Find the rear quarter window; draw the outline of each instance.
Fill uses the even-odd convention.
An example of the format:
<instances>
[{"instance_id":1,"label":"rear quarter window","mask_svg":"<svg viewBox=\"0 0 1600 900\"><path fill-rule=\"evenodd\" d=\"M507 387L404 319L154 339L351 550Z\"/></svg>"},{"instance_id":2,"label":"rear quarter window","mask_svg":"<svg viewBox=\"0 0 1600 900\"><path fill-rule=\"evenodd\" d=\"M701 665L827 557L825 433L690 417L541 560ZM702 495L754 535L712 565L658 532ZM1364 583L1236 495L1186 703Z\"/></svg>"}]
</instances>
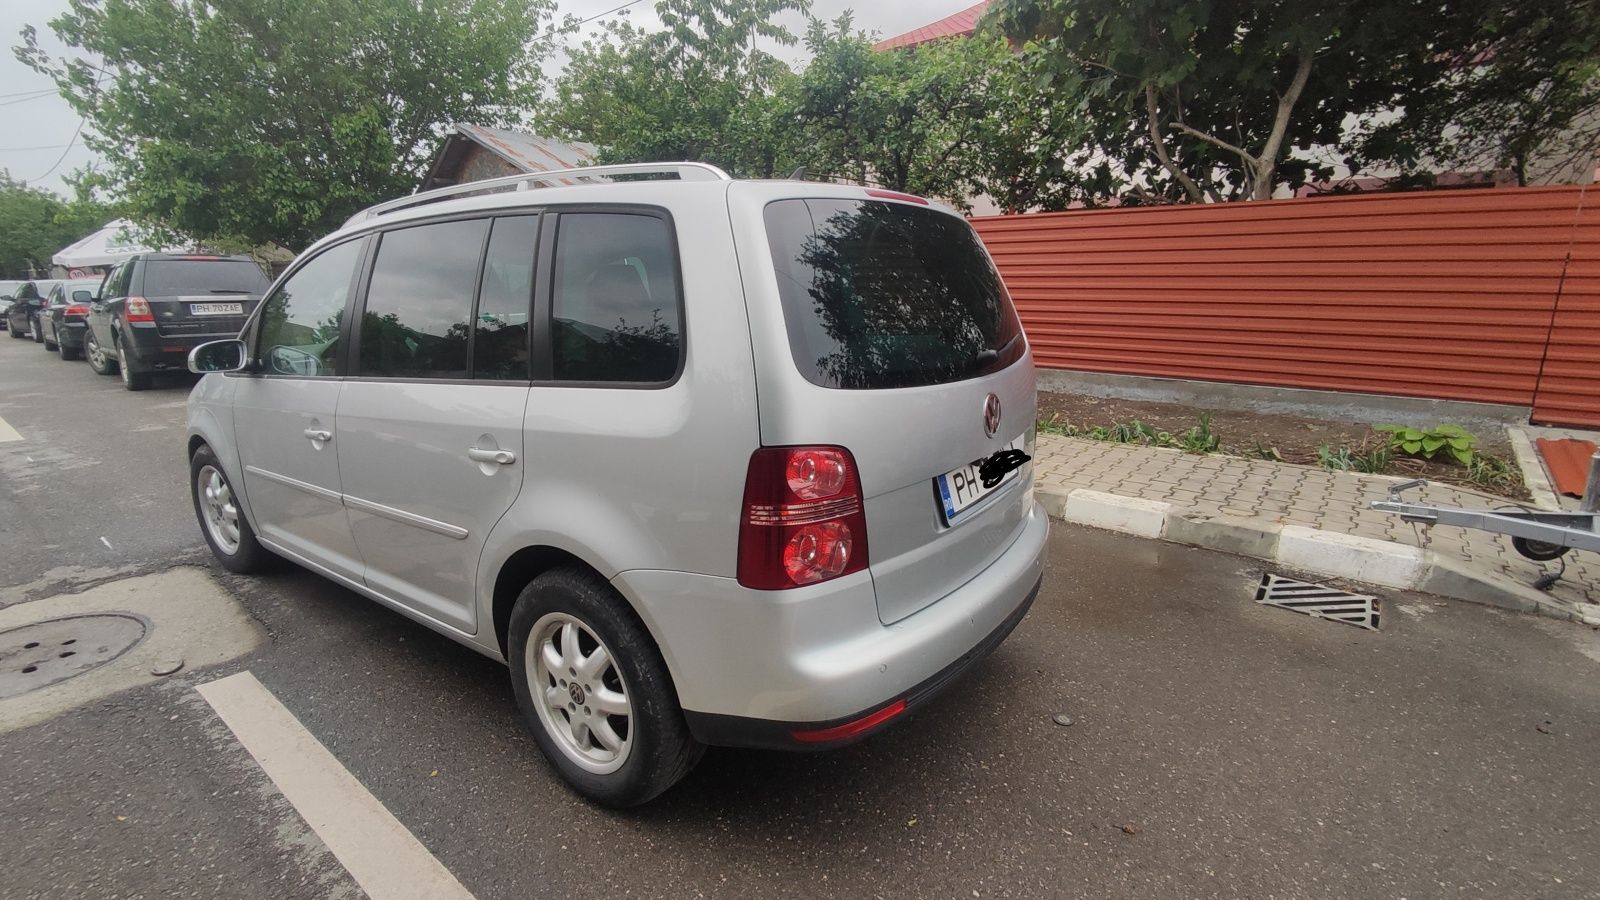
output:
<instances>
[{"instance_id":1,"label":"rear quarter window","mask_svg":"<svg viewBox=\"0 0 1600 900\"><path fill-rule=\"evenodd\" d=\"M962 219L934 210L894 203L833 199L776 200L765 208L765 223L794 361L802 376L821 386L845 389L888 389L945 383L982 376L1010 365L1025 352L1020 323L998 275L973 230Z\"/></svg>"},{"instance_id":2,"label":"rear quarter window","mask_svg":"<svg viewBox=\"0 0 1600 900\"><path fill-rule=\"evenodd\" d=\"M641 213L580 212L561 214L555 251L552 299L552 358L554 379L560 381L662 384L672 381L680 369L682 349L681 309L682 298L672 226L666 218Z\"/></svg>"}]
</instances>

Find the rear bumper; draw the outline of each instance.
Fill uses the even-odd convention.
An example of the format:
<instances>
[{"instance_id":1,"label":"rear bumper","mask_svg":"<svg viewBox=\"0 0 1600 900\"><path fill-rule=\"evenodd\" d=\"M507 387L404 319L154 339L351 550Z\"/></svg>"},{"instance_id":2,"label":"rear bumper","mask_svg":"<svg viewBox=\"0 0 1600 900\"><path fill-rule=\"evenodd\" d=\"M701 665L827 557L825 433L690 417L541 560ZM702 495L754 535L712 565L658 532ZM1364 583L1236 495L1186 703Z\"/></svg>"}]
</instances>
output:
<instances>
[{"instance_id":1,"label":"rear bumper","mask_svg":"<svg viewBox=\"0 0 1600 900\"><path fill-rule=\"evenodd\" d=\"M211 341L231 339L237 337L237 332L197 335L161 335L155 327L144 323L128 323L120 335L133 370L142 372L147 371L186 370L189 351L195 347Z\"/></svg>"},{"instance_id":2,"label":"rear bumper","mask_svg":"<svg viewBox=\"0 0 1600 900\"><path fill-rule=\"evenodd\" d=\"M732 579L659 571L622 572L612 581L634 604L661 646L692 732L705 743L821 750L864 737L871 728L838 740L798 741L792 732L825 730L855 721L904 701L907 710L921 704L998 646L1023 617L1041 583L1048 526L1046 516L1035 502L1018 527L1007 549L983 571L920 611L887 626L879 620L870 574L865 572L813 587L780 592L748 591Z\"/></svg>"},{"instance_id":3,"label":"rear bumper","mask_svg":"<svg viewBox=\"0 0 1600 900\"><path fill-rule=\"evenodd\" d=\"M766 749L819 751L833 749L859 741L884 728L931 700L999 647L1026 615L1042 584L1042 576L1027 594L1021 604L993 631L978 644L933 676L897 697L875 707L825 722L781 722L773 720L685 711L686 723L696 738L705 744ZM798 739L795 733L810 733L806 740ZM836 738L821 737L830 732L842 734ZM868 727L855 727L869 723Z\"/></svg>"},{"instance_id":4,"label":"rear bumper","mask_svg":"<svg viewBox=\"0 0 1600 900\"><path fill-rule=\"evenodd\" d=\"M55 325L55 338L58 343L69 349L76 349L82 346L84 333L88 324L82 320L65 320Z\"/></svg>"}]
</instances>

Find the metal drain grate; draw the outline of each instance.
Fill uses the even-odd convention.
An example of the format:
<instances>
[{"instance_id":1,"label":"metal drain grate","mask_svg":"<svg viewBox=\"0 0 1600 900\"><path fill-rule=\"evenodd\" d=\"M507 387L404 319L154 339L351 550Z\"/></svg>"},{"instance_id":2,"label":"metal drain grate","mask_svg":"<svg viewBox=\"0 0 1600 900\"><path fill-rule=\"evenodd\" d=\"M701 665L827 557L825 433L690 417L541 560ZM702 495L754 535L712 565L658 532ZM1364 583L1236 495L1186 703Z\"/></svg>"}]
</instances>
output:
<instances>
[{"instance_id":1,"label":"metal drain grate","mask_svg":"<svg viewBox=\"0 0 1600 900\"><path fill-rule=\"evenodd\" d=\"M1315 617L1338 621L1375 631L1379 629L1379 601L1374 597L1350 593L1327 585L1298 581L1271 574L1265 574L1254 597L1257 603L1275 606Z\"/></svg>"}]
</instances>

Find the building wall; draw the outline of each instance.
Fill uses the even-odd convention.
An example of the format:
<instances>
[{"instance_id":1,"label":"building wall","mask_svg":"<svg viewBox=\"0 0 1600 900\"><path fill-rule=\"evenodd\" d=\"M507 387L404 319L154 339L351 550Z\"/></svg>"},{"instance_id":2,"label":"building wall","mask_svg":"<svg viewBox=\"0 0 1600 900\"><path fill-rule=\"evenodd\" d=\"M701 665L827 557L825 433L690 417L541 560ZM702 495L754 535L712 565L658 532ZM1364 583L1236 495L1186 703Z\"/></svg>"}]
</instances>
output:
<instances>
[{"instance_id":1,"label":"building wall","mask_svg":"<svg viewBox=\"0 0 1600 900\"><path fill-rule=\"evenodd\" d=\"M475 145L469 148L460 169L459 182L476 181L518 174L522 171L500 156L480 146Z\"/></svg>"},{"instance_id":2,"label":"building wall","mask_svg":"<svg viewBox=\"0 0 1600 900\"><path fill-rule=\"evenodd\" d=\"M1243 203L1047 213L974 219L1017 304L1041 367L1533 406L1535 421L1600 427L1600 188L1556 187L1366 195Z\"/></svg>"}]
</instances>

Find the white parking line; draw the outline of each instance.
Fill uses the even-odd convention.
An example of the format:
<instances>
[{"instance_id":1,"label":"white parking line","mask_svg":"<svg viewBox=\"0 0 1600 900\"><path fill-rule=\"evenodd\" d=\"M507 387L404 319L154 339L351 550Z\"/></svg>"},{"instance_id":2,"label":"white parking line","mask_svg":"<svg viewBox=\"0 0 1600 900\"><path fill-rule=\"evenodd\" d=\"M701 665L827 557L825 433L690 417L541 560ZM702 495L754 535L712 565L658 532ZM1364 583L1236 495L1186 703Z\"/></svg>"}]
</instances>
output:
<instances>
[{"instance_id":1,"label":"white parking line","mask_svg":"<svg viewBox=\"0 0 1600 900\"><path fill-rule=\"evenodd\" d=\"M19 441L23 440L22 435L18 432L8 423L2 418L0 418L0 443Z\"/></svg>"},{"instance_id":2,"label":"white parking line","mask_svg":"<svg viewBox=\"0 0 1600 900\"><path fill-rule=\"evenodd\" d=\"M288 800L373 900L400 898L471 899L472 894L248 671L200 685L197 689Z\"/></svg>"}]
</instances>

